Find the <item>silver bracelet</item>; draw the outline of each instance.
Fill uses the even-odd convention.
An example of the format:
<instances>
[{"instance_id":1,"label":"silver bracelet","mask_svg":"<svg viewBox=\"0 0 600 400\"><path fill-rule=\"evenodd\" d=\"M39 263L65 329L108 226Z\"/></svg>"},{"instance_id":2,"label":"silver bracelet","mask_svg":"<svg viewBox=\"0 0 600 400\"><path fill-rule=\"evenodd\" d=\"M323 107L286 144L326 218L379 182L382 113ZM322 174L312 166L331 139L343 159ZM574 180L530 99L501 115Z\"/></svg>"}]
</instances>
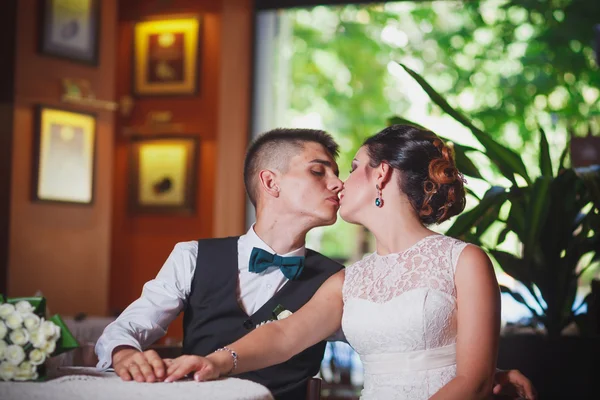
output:
<instances>
[{"instance_id":1,"label":"silver bracelet","mask_svg":"<svg viewBox=\"0 0 600 400\"><path fill-rule=\"evenodd\" d=\"M215 349L215 353L221 351L228 351L230 354L232 358L233 362L233 366L229 372L227 372L227 375L229 375L235 371L237 367L238 361L238 353L233 350L225 346L216 350Z\"/></svg>"}]
</instances>

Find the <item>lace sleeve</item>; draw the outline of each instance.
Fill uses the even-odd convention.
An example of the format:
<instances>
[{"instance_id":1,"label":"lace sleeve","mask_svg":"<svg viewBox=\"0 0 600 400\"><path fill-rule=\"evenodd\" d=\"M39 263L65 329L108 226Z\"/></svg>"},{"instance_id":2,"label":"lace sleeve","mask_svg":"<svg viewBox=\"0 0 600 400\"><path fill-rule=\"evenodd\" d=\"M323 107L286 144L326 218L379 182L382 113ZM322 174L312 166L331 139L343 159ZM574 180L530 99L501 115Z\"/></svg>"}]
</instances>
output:
<instances>
[{"instance_id":1,"label":"lace sleeve","mask_svg":"<svg viewBox=\"0 0 600 400\"><path fill-rule=\"evenodd\" d=\"M460 255L469 243L464 242L462 241L456 240L453 245L452 248L451 255L452 253L452 263L453 273L455 273Z\"/></svg>"}]
</instances>

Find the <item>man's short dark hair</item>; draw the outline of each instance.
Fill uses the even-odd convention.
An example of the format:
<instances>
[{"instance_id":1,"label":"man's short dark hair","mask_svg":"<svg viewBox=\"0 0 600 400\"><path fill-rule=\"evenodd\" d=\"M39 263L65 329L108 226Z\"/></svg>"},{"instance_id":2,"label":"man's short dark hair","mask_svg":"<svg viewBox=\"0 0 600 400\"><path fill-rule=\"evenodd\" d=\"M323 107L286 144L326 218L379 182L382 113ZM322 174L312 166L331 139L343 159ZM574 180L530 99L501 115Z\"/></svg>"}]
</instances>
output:
<instances>
[{"instance_id":1,"label":"man's short dark hair","mask_svg":"<svg viewBox=\"0 0 600 400\"><path fill-rule=\"evenodd\" d=\"M304 143L311 142L321 144L334 159L338 156L339 146L334 140L331 135L326 132L321 130L305 129L289 129L279 128L264 133L254 140L247 151L244 166L244 181L247 192L251 202L256 207L258 193L256 180L259 171L266 168L275 168L285 173L287 170L291 158L304 148Z\"/></svg>"}]
</instances>

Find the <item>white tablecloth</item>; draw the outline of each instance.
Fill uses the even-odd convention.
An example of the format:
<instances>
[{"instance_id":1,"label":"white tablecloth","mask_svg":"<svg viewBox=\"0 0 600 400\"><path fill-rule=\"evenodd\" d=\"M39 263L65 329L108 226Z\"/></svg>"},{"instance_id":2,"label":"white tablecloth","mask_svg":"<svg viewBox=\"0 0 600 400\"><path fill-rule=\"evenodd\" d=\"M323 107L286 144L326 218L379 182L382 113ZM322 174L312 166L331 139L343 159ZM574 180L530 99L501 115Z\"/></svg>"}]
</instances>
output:
<instances>
[{"instance_id":1,"label":"white tablecloth","mask_svg":"<svg viewBox=\"0 0 600 400\"><path fill-rule=\"evenodd\" d=\"M183 400L273 400L272 396L267 388L251 381L234 378L229 378L216 381L198 383L192 380L169 383L148 383L124 382L113 372L98 372L93 368L75 367L61 368L55 372L56 376L45 382L0 382L0 400L70 400L75 399L98 400L144 400L155 399L168 400L172 399Z\"/></svg>"}]
</instances>

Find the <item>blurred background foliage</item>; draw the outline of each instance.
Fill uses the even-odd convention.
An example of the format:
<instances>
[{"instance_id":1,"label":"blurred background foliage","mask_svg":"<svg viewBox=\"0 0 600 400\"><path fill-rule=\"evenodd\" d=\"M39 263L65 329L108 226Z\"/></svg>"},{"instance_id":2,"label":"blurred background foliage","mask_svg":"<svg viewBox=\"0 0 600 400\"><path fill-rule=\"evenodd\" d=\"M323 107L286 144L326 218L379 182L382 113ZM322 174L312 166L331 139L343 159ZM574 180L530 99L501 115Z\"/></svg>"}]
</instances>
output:
<instances>
[{"instance_id":1,"label":"blurred background foliage","mask_svg":"<svg viewBox=\"0 0 600 400\"><path fill-rule=\"evenodd\" d=\"M592 27L598 23L598 2L594 0L483 0L469 1L397 2L367 5L325 6L285 11L283 15L291 32L287 46L282 47L279 56L287 59L290 80L288 106L284 120L290 125L325 129L334 134L341 146L340 167L345 178L352 158L363 140L383 128L389 116L402 115L462 144L477 146L470 134L445 119L441 110L431 103L396 62L406 64L423 76L452 106L468 115L476 126L485 128L495 139L522 154L526 164L537 165L538 128L540 124L546 128L553 158L558 159L571 131L581 136L589 130L600 130L593 122L599 113L600 77L594 59ZM353 261L365 252L364 231L339 221L335 226L316 231L310 240L326 254L339 259ZM506 184L492 166L481 160L483 182L473 182L472 189L482 195L492 184Z\"/></svg>"}]
</instances>

